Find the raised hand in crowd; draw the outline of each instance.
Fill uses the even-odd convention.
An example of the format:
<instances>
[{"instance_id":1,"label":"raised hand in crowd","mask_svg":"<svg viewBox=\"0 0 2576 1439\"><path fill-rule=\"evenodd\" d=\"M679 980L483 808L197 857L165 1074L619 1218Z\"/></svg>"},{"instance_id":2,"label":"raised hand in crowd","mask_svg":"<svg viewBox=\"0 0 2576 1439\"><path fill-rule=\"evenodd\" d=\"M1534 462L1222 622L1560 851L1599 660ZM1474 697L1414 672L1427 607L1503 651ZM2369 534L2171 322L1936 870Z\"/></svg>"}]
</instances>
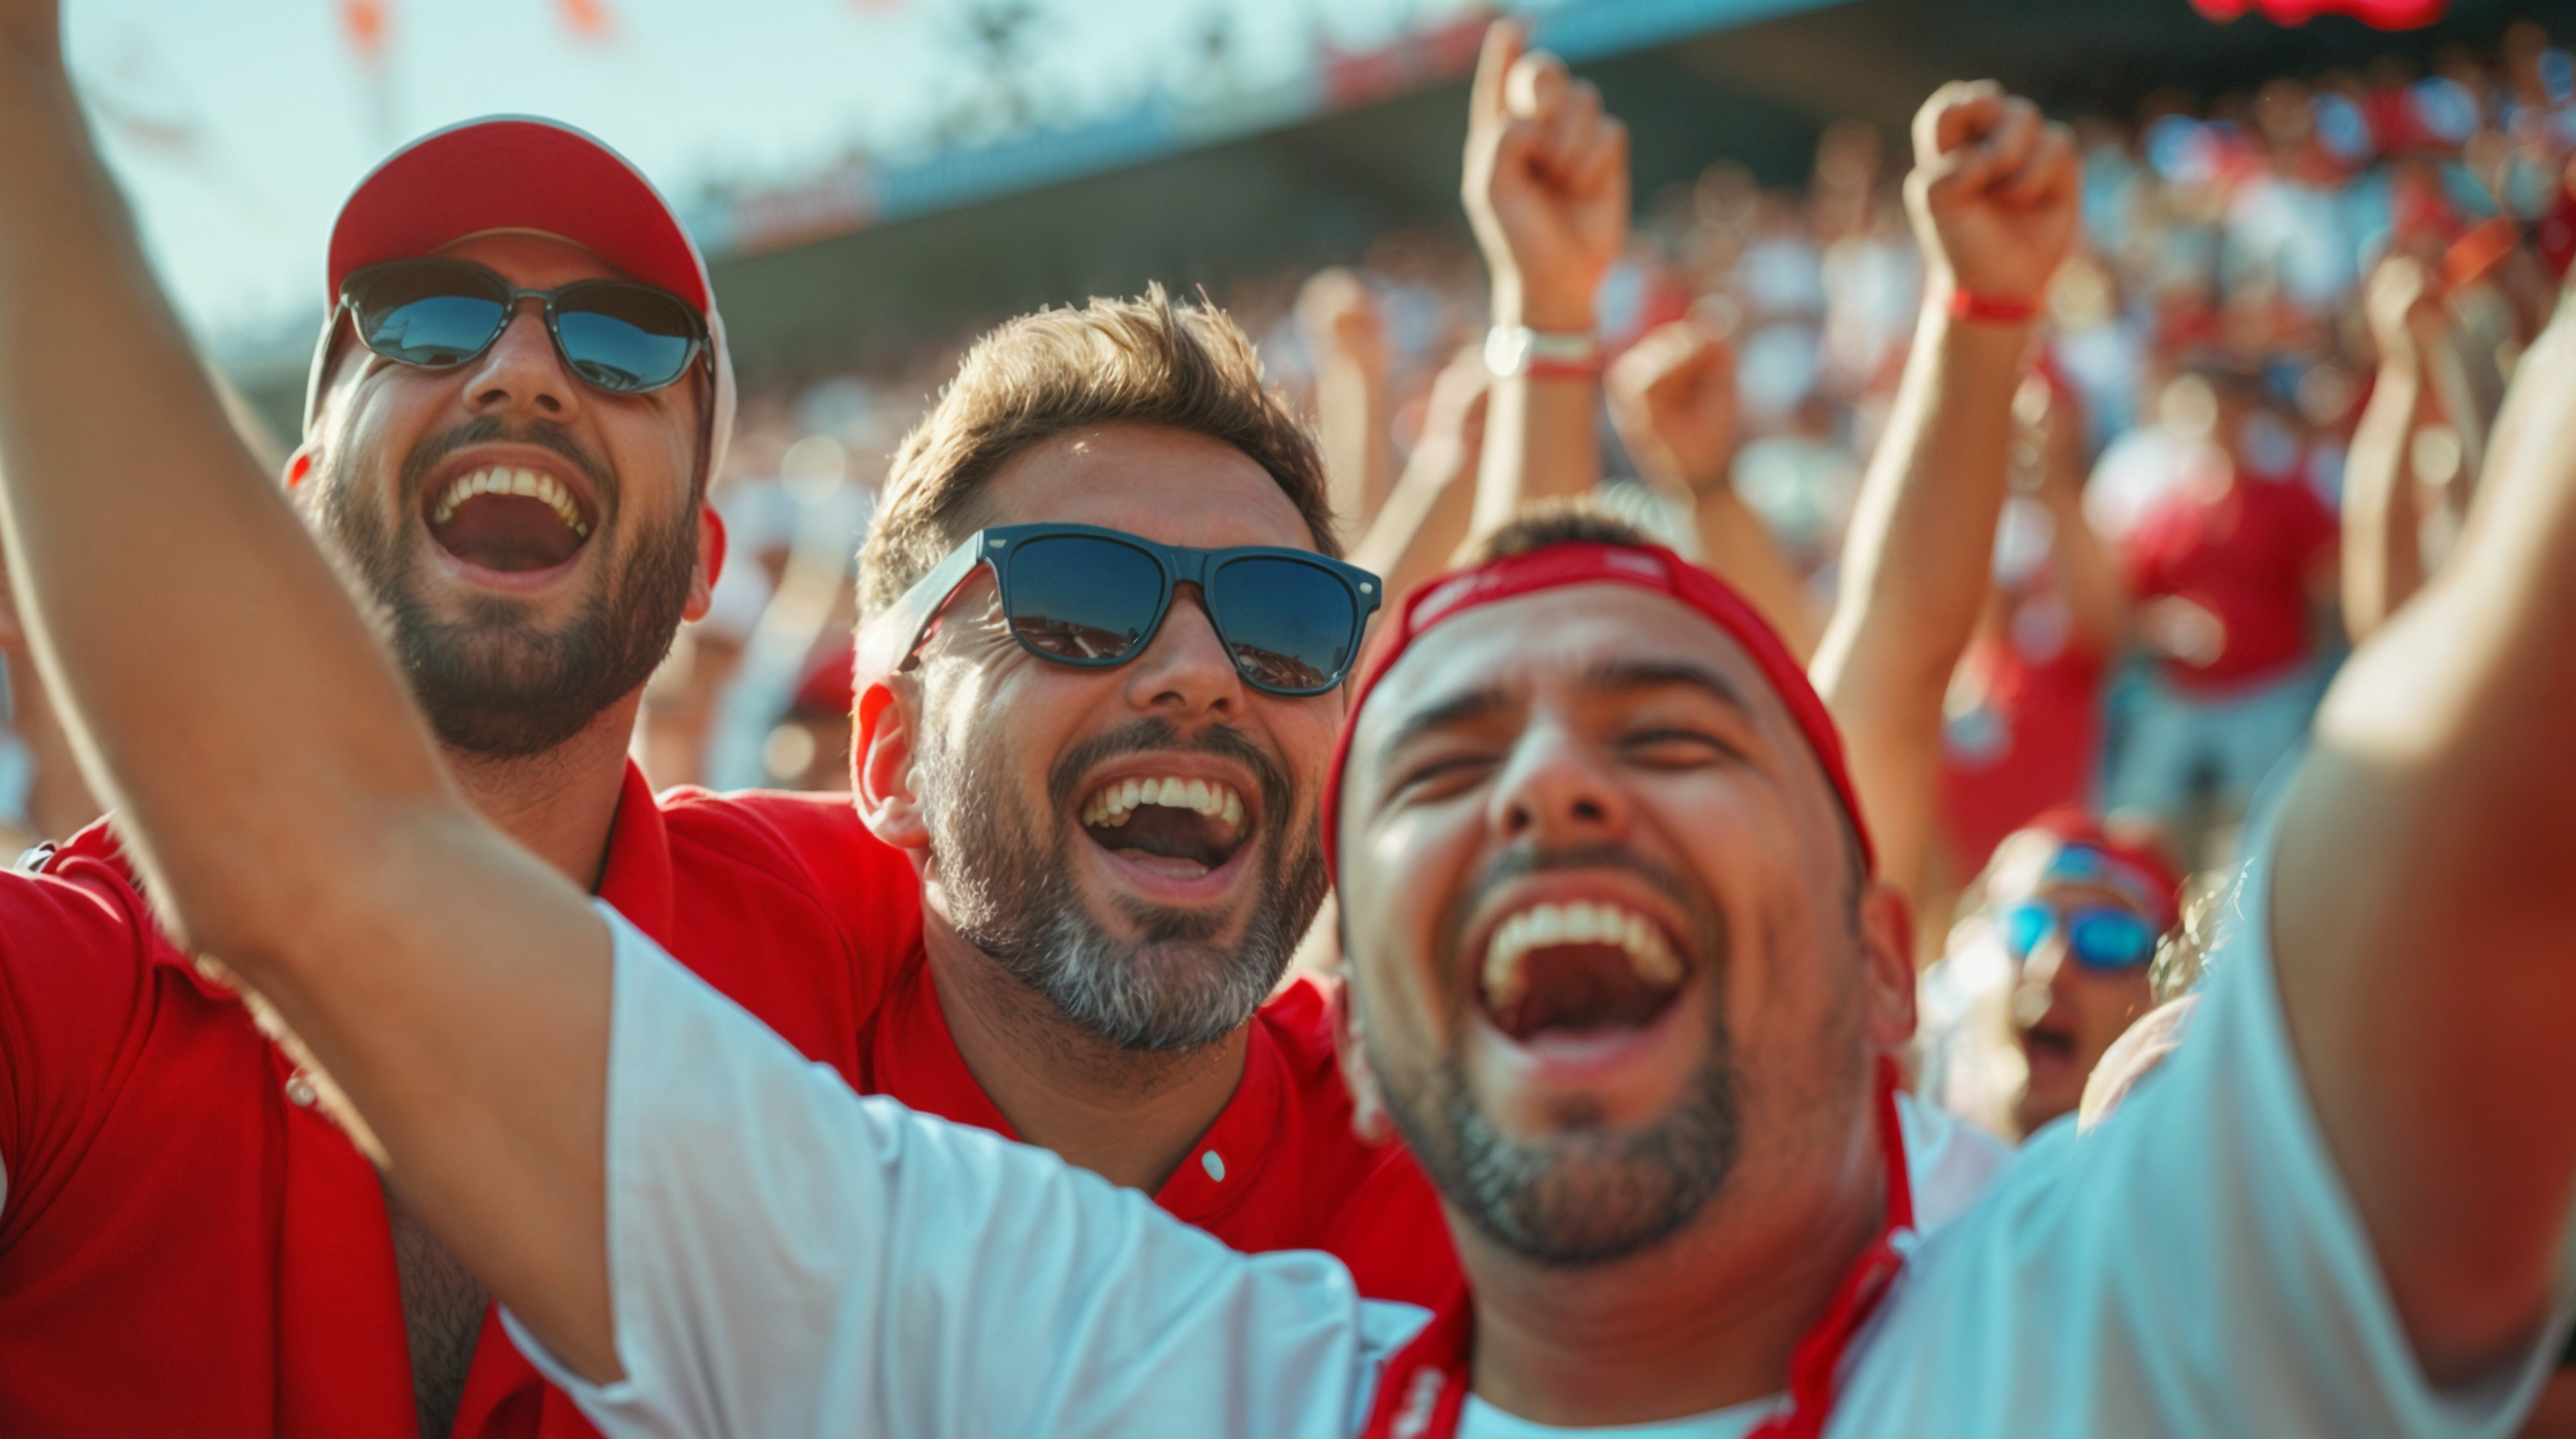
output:
<instances>
[{"instance_id":1,"label":"raised hand in crowd","mask_svg":"<svg viewBox=\"0 0 2576 1439\"><path fill-rule=\"evenodd\" d=\"M1378 303L1359 274L1335 266L1312 275L1297 297L1296 312L1313 365L1315 388L1314 414L1337 517L1347 537L1364 534L1398 478L1391 443L1390 349Z\"/></svg>"},{"instance_id":2,"label":"raised hand in crowd","mask_svg":"<svg viewBox=\"0 0 2576 1439\"><path fill-rule=\"evenodd\" d=\"M2069 132L1990 81L1943 85L1917 113L1912 132L1914 163L1904 193L1928 274L1922 310L1889 424L1869 467L1846 539L1839 595L1810 669L1843 734L1855 780L1879 844L1882 875L1919 902L1926 890L1944 694L1987 598L1994 531L2006 488L2015 424L2012 407L2042 300L2073 239L2080 176Z\"/></svg>"},{"instance_id":3,"label":"raised hand in crowd","mask_svg":"<svg viewBox=\"0 0 2576 1439\"><path fill-rule=\"evenodd\" d=\"M1489 29L1471 92L1462 198L1491 277L1494 386L1473 525L1479 534L1499 527L1529 499L1589 492L1600 480L1600 461L1592 422L1598 367L1595 294L1627 242L1630 200L1627 129L1604 110L1597 87L1569 74L1557 56L1525 50L1527 32L1518 21L1498 21Z\"/></svg>"},{"instance_id":4,"label":"raised hand in crowd","mask_svg":"<svg viewBox=\"0 0 2576 1439\"><path fill-rule=\"evenodd\" d=\"M1385 593L1393 600L1403 597L1414 585L1449 566L1469 534L1476 493L1476 478L1485 440L1491 383L1480 346L1470 346L1454 356L1435 378L1428 400L1422 429L1400 479L1351 552L1351 561L1384 577Z\"/></svg>"},{"instance_id":5,"label":"raised hand in crowd","mask_svg":"<svg viewBox=\"0 0 2576 1439\"><path fill-rule=\"evenodd\" d=\"M1622 442L1646 479L1689 507L1704 564L1744 592L1802 661L1814 651L1821 619L1800 575L1761 519L1746 506L1732 485L1730 469L1737 448L1738 378L1736 354L1727 339L1693 318L1666 323L1642 338L1611 365L1604 376L1609 410Z\"/></svg>"},{"instance_id":6,"label":"raised hand in crowd","mask_svg":"<svg viewBox=\"0 0 2576 1439\"><path fill-rule=\"evenodd\" d=\"M2405 254L2385 258L2370 277L2364 308L2379 358L2372 392L2353 434L2346 466L2342 502L2341 599L2345 629L2354 644L2363 641L2414 595L2424 582L2420 480L2412 458L2417 433L2443 413L2427 371L2447 324L2437 279L2423 262Z\"/></svg>"}]
</instances>

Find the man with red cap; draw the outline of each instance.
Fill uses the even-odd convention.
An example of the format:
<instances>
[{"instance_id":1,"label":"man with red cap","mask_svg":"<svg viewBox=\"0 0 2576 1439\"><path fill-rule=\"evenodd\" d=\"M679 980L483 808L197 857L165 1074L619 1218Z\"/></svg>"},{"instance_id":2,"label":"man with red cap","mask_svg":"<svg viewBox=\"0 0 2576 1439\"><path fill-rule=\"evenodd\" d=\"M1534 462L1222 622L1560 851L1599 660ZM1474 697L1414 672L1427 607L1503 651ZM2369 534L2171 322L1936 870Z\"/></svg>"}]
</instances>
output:
<instances>
[{"instance_id":1,"label":"man with red cap","mask_svg":"<svg viewBox=\"0 0 2576 1439\"><path fill-rule=\"evenodd\" d=\"M0 87L0 180L24 206L0 213L0 487L13 563L45 656L135 827L161 905L258 988L337 1085L399 1190L491 1284L594 1416L619 1432L1511 1434L1544 1427L1673 1421L1700 1432L2474 1432L2503 1424L2566 1323L2557 1259L2576 1168L2575 979L2558 960L2576 905L2560 870L2576 775L2554 761L2576 670L2576 320L2527 353L2469 564L2354 661L2295 797L2243 886L2251 920L2223 956L2190 1044L2093 1135L2039 1148L1976 1207L1928 1230L1884 1060L1912 1026L1903 905L1880 883L1831 721L1778 641L1722 583L1626 536L1563 539L1502 556L1415 596L1353 705L1329 779L1361 1081L1411 1137L1438 1185L1472 1285L1432 1316L1361 1300L1341 1266L1316 1253L1241 1254L1055 1157L852 1094L466 805L373 639L244 468L142 429L94 448L61 414L67 392L196 393L96 175L46 139L76 113L59 92ZM292 761L262 745L277 717L326 692ZM244 613L292 626L293 646L243 643ZM1057 615L1045 642L1090 645L1094 630ZM175 686L191 723L156 724L155 700ZM151 560L139 582L103 573L136 546ZM2452 1013L2462 989L2520 1001ZM2505 1093L2515 1124L2470 1124Z\"/></svg>"},{"instance_id":2,"label":"man with red cap","mask_svg":"<svg viewBox=\"0 0 2576 1439\"><path fill-rule=\"evenodd\" d=\"M757 810L697 793L655 797L625 753L642 686L683 620L704 613L724 542L704 495L731 428L733 376L703 263L676 218L644 177L599 141L551 121L501 117L438 131L389 158L352 192L330 236L324 333L312 367L305 433L285 475L292 504L377 612L456 784L480 812L575 885L601 897L810 1055L855 1077L868 978L918 934L918 889L899 857L854 846L822 871L776 822L801 802L774 797ZM195 963L156 926L118 826L99 824L0 878L0 1431L29 1434L527 1434L585 1427L502 1334L481 1289L316 1104L323 1083L293 1048L272 1044L215 965ZM255 854L266 838L254 828L230 841Z\"/></svg>"}]
</instances>

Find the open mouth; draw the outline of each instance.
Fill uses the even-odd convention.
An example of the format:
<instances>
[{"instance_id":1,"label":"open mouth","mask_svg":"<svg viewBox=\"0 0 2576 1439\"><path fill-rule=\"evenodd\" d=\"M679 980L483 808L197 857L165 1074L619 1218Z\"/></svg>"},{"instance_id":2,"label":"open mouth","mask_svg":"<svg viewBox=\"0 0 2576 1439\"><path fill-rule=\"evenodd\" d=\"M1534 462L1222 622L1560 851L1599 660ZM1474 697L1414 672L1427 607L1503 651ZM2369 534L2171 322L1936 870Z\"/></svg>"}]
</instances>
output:
<instances>
[{"instance_id":1,"label":"open mouth","mask_svg":"<svg viewBox=\"0 0 2576 1439\"><path fill-rule=\"evenodd\" d=\"M1479 997L1489 1020L1505 1035L1522 1043L1551 1031L1575 1035L1644 1028L1679 995L1690 968L1659 921L1613 900L1536 903L1511 913L1490 929L1482 967Z\"/></svg>"},{"instance_id":2,"label":"open mouth","mask_svg":"<svg viewBox=\"0 0 2576 1439\"><path fill-rule=\"evenodd\" d=\"M580 497L554 476L535 469L494 465L481 467L455 477L428 496L425 518L432 541L461 561L494 572L515 573L550 569L568 563L589 539L594 524Z\"/></svg>"},{"instance_id":3,"label":"open mouth","mask_svg":"<svg viewBox=\"0 0 2576 1439\"><path fill-rule=\"evenodd\" d=\"M2060 1066L2072 1065L2075 1058L2075 1041L2072 1033L2044 1022L2021 1031L2020 1039L2027 1058L2044 1064L2051 1063Z\"/></svg>"},{"instance_id":4,"label":"open mouth","mask_svg":"<svg viewBox=\"0 0 2576 1439\"><path fill-rule=\"evenodd\" d=\"M1134 776L1106 781L1081 805L1080 816L1085 835L1113 854L1170 878L1193 879L1221 868L1241 851L1249 834L1248 810L1239 792L1222 781L1176 776Z\"/></svg>"}]
</instances>

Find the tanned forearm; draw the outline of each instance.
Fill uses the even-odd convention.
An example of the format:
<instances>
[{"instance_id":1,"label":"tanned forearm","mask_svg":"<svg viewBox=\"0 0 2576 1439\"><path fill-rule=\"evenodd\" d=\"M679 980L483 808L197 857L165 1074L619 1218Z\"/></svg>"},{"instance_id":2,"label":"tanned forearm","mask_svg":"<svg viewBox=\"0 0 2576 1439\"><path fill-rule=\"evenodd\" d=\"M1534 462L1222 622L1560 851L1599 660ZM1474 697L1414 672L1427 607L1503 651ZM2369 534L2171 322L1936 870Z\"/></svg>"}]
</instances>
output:
<instances>
[{"instance_id":1,"label":"tanned forearm","mask_svg":"<svg viewBox=\"0 0 2576 1439\"><path fill-rule=\"evenodd\" d=\"M23 619L79 749L137 846L155 899L185 942L221 957L273 1005L380 1139L393 1181L487 1282L587 1373L611 1373L600 1179L608 981L606 933L573 889L488 828L456 794L390 663L279 493L242 449L148 272L117 196L93 154L59 54L51 7L19 4L0 16L0 512Z\"/></svg>"},{"instance_id":2,"label":"tanned forearm","mask_svg":"<svg viewBox=\"0 0 2576 1439\"><path fill-rule=\"evenodd\" d=\"M1550 497L1587 495L1599 486L1601 467L1596 427L1598 387L1592 379L1573 377L1530 378L1518 375L1494 381L1472 520L1473 533L1484 536L1505 525L1527 502Z\"/></svg>"},{"instance_id":3,"label":"tanned forearm","mask_svg":"<svg viewBox=\"0 0 2576 1439\"><path fill-rule=\"evenodd\" d=\"M2576 1183L2576 980L2569 937L2576 934L2576 766L2567 759L2568 716L2576 713L2576 315L2567 306L2522 359L2496 433L2478 503L2452 562L2354 656L2331 690L2280 825L2271 932L2288 1023L2328 1142L2351 1188L2421 1360L2436 1380L2466 1378L2526 1340L2543 1317Z\"/></svg>"},{"instance_id":4,"label":"tanned forearm","mask_svg":"<svg viewBox=\"0 0 2576 1439\"><path fill-rule=\"evenodd\" d=\"M2342 512L2341 602L2345 629L2354 644L2365 640L2420 588L2423 581L2415 478L2410 453L2412 436L2422 422L2429 394L2416 359L2409 357L2382 361L2371 396L2355 429L2345 473Z\"/></svg>"},{"instance_id":5,"label":"tanned forearm","mask_svg":"<svg viewBox=\"0 0 2576 1439\"><path fill-rule=\"evenodd\" d=\"M1955 320L1937 305L1926 305L1887 430L1867 473L1846 541L1840 592L1810 670L1840 727L1886 879L1919 896L1933 829L1943 696L1986 597L1994 533L2005 490L2013 426L2011 402L2029 332L2027 327Z\"/></svg>"},{"instance_id":6,"label":"tanned forearm","mask_svg":"<svg viewBox=\"0 0 2576 1439\"><path fill-rule=\"evenodd\" d=\"M1727 479L1719 478L1692 494L1693 521L1705 565L1736 588L1773 627L1793 654L1804 660L1811 658L1819 640L1816 610L1804 580L1766 524L1745 503Z\"/></svg>"}]
</instances>

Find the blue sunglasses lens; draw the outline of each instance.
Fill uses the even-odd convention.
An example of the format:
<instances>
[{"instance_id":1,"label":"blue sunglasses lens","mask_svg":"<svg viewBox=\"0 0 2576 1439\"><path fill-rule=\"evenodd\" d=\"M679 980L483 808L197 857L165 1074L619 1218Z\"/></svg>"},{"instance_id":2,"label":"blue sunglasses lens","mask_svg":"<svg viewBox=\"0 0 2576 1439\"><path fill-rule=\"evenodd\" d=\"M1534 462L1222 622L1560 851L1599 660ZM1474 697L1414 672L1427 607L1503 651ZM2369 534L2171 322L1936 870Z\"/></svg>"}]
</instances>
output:
<instances>
[{"instance_id":1,"label":"blue sunglasses lens","mask_svg":"<svg viewBox=\"0 0 2576 1439\"><path fill-rule=\"evenodd\" d=\"M376 352L410 365L440 370L462 363L482 352L498 333L507 312L507 300L494 282L462 266L424 265L373 272L352 294L364 342Z\"/></svg>"},{"instance_id":2,"label":"blue sunglasses lens","mask_svg":"<svg viewBox=\"0 0 2576 1439\"><path fill-rule=\"evenodd\" d=\"M2153 956L2157 935L2148 922L2126 911L2105 908L2082 911L2071 916L2068 923L2069 946L2077 960L2088 967L2104 969L2133 968L2148 962Z\"/></svg>"},{"instance_id":3,"label":"blue sunglasses lens","mask_svg":"<svg viewBox=\"0 0 2576 1439\"><path fill-rule=\"evenodd\" d=\"M1331 687L1346 667L1358 628L1359 609L1347 584L1321 566L1279 557L1250 557L1227 562L1212 579L1210 602L1237 666L1246 679L1263 688L1284 693L1312 693Z\"/></svg>"},{"instance_id":4,"label":"blue sunglasses lens","mask_svg":"<svg viewBox=\"0 0 2576 1439\"><path fill-rule=\"evenodd\" d=\"M1010 558L1007 618L1014 636L1027 646L1054 659L1075 664L1114 663L1132 656L1159 618L1164 595L1162 570L1151 555L1130 545L1094 536L1073 535L1036 538L1022 543Z\"/></svg>"},{"instance_id":5,"label":"blue sunglasses lens","mask_svg":"<svg viewBox=\"0 0 2576 1439\"><path fill-rule=\"evenodd\" d=\"M2026 959L2043 942L2055 923L2054 913L2046 906L2034 903L2024 903L2010 908L2001 915L2002 936L2008 952L2016 959Z\"/></svg>"},{"instance_id":6,"label":"blue sunglasses lens","mask_svg":"<svg viewBox=\"0 0 2576 1439\"><path fill-rule=\"evenodd\" d=\"M696 349L696 330L691 313L675 299L638 285L600 284L566 292L556 303L556 326L564 356L584 380L603 389L623 393L650 391L672 383L684 372Z\"/></svg>"}]
</instances>

